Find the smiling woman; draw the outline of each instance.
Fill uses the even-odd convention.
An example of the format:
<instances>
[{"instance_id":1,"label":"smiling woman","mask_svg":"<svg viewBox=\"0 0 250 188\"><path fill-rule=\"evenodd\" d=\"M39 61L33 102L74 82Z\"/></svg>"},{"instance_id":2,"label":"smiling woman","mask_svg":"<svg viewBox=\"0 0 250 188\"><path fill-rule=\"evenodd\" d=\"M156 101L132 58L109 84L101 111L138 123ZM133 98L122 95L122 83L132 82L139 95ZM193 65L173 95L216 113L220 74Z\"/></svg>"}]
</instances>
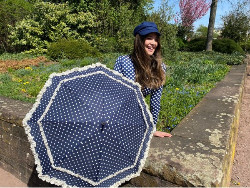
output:
<instances>
[{"instance_id":1,"label":"smiling woman","mask_svg":"<svg viewBox=\"0 0 250 188\"><path fill-rule=\"evenodd\" d=\"M145 39L145 49L147 54L151 56L152 55L153 55L158 45L158 38L157 34L153 33L150 33L150 35L149 33Z\"/></svg>"},{"instance_id":2,"label":"smiling woman","mask_svg":"<svg viewBox=\"0 0 250 188\"><path fill-rule=\"evenodd\" d=\"M163 85L165 82L165 75L166 67L164 63L162 63L161 53L160 36L157 26L154 22L143 22L134 29L134 37L135 35L134 44L134 48L131 55L121 56L117 59L115 65L113 69L123 74L127 78L137 82L142 86L142 92L144 96L150 95L150 110L152 114L155 126L156 125L160 108L160 104L163 87ZM169 137L172 135L164 132L156 131L153 136L165 137Z\"/></svg>"}]
</instances>

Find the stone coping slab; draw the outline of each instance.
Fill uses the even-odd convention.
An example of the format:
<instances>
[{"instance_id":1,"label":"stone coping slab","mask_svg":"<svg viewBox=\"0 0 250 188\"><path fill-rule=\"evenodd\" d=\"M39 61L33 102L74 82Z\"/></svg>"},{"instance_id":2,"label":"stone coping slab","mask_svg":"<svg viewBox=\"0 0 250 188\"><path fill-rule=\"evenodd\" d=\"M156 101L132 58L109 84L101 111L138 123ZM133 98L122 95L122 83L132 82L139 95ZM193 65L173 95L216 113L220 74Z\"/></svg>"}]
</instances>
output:
<instances>
[{"instance_id":1,"label":"stone coping slab","mask_svg":"<svg viewBox=\"0 0 250 188\"><path fill-rule=\"evenodd\" d=\"M140 177L131 180L132 184L138 186L163 186L167 187L180 186L229 186L231 169L233 160L238 126L239 110L245 75L246 64L237 66L233 66L227 76L212 89L199 103L181 122L172 132L173 136L170 138L161 138L153 137L148 157L142 173ZM22 120L32 107L32 104L15 100L0 96L0 120L8 122L20 127L22 127ZM25 136L24 129L21 135Z\"/></svg>"},{"instance_id":2,"label":"stone coping slab","mask_svg":"<svg viewBox=\"0 0 250 188\"><path fill-rule=\"evenodd\" d=\"M0 119L4 120L17 125L20 126L22 126L22 121L25 116L29 111L32 108L33 104L20 101L12 99L6 97L0 96Z\"/></svg>"},{"instance_id":3,"label":"stone coping slab","mask_svg":"<svg viewBox=\"0 0 250 188\"><path fill-rule=\"evenodd\" d=\"M246 63L238 66L233 66L230 71L223 80L216 85L194 108L180 123L172 132L172 138L153 138L151 144L149 155L143 172L153 175L181 186L204 186L208 187L221 186L230 186L230 176L235 149L236 137L238 128L239 112L246 68Z\"/></svg>"}]
</instances>

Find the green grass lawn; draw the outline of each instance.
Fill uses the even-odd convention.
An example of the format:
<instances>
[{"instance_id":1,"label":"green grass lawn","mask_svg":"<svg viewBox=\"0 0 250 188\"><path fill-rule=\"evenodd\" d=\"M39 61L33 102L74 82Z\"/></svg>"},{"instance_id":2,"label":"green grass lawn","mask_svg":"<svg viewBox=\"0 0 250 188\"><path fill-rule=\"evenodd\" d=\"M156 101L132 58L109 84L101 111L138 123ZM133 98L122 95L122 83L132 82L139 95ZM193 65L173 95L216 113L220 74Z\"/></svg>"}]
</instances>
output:
<instances>
[{"instance_id":1,"label":"green grass lawn","mask_svg":"<svg viewBox=\"0 0 250 188\"><path fill-rule=\"evenodd\" d=\"M243 62L244 57L238 54L228 55L217 53L204 53L206 52L194 53L180 52L174 61L164 61L168 68L166 84L164 86L161 103L161 109L157 126L158 130L171 131L192 109L202 98L207 93L214 87L216 83L222 79L230 69L230 65L239 64ZM100 62L110 68L113 68L116 58L121 54L106 54L98 58L88 58L71 60L63 59L49 65L40 62L39 66L31 66L16 70L10 69L5 73L0 73L0 95L19 100L34 103L37 95L43 87L50 74L56 72L61 72L76 67L81 67L98 62ZM0 60L30 58L33 56L26 56L22 54L17 55L9 54L0 55ZM147 96L146 100L149 104L149 99Z\"/></svg>"}]
</instances>

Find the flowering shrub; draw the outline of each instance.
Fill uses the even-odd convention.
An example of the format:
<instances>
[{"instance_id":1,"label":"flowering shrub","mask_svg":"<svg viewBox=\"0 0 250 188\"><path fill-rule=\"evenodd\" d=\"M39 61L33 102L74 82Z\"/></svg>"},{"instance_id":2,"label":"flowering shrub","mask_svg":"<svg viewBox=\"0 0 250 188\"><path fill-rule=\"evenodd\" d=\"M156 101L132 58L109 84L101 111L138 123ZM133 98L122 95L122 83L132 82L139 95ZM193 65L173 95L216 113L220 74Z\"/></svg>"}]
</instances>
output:
<instances>
[{"instance_id":1,"label":"flowering shrub","mask_svg":"<svg viewBox=\"0 0 250 188\"><path fill-rule=\"evenodd\" d=\"M211 0L180 0L179 3L180 11L182 26L187 27L188 27L192 26L194 22L202 17L206 14L209 9L211 4Z\"/></svg>"},{"instance_id":2,"label":"flowering shrub","mask_svg":"<svg viewBox=\"0 0 250 188\"><path fill-rule=\"evenodd\" d=\"M95 26L95 16L88 12L80 12L74 13L71 7L66 3L61 3L57 4L48 2L39 2L34 4L34 13L28 18L18 22L15 26L10 26L9 30L11 31L9 37L12 42L13 46L19 47L20 51L31 49L31 52L46 52L47 46L50 42L54 42L60 39L65 38L84 38L85 33L87 33L91 28Z\"/></svg>"}]
</instances>

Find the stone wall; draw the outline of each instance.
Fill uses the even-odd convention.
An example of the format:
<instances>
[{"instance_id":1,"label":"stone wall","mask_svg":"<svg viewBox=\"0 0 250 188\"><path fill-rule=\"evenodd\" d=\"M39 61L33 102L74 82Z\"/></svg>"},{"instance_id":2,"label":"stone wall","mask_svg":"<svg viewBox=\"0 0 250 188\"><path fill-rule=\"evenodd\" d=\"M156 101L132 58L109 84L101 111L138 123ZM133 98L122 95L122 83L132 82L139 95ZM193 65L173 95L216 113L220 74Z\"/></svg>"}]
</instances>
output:
<instances>
[{"instance_id":1,"label":"stone wall","mask_svg":"<svg viewBox=\"0 0 250 188\"><path fill-rule=\"evenodd\" d=\"M233 67L224 80L217 84L203 99L174 130L171 138L152 138L150 151L144 168L140 176L133 179L123 186L155 186L153 187L162 186L166 187L181 186L229 186L231 169L233 160L238 126L239 111L243 87L246 64ZM39 179L35 169L34 160L27 137L22 126L22 120L26 114L31 109L32 104L18 101L3 97L0 97L0 167L10 172L29 186L53 186Z\"/></svg>"},{"instance_id":2,"label":"stone wall","mask_svg":"<svg viewBox=\"0 0 250 188\"><path fill-rule=\"evenodd\" d=\"M51 184L44 182L38 178L37 173L35 169L34 158L32 153L30 149L30 143L29 143L23 127L22 126L22 120L25 116L27 112L32 108L32 104L27 103L18 101L3 97L0 97L0 167L9 172L18 178L29 186L52 186Z\"/></svg>"},{"instance_id":3,"label":"stone wall","mask_svg":"<svg viewBox=\"0 0 250 188\"><path fill-rule=\"evenodd\" d=\"M202 186L209 187L228 187L230 184L231 172L235 149L239 120L241 100L244 85L244 81L246 68L246 64L238 66L234 66L224 79L215 86L202 100L180 123L172 132L173 136L170 138L153 138L151 144L149 155L144 168L143 173L153 176L155 177L151 179L147 178L148 185L159 186L168 186L168 182L183 186L194 186L198 187ZM141 176L130 181L135 184L143 181ZM166 184L156 183L155 178L156 177L167 182Z\"/></svg>"}]
</instances>

